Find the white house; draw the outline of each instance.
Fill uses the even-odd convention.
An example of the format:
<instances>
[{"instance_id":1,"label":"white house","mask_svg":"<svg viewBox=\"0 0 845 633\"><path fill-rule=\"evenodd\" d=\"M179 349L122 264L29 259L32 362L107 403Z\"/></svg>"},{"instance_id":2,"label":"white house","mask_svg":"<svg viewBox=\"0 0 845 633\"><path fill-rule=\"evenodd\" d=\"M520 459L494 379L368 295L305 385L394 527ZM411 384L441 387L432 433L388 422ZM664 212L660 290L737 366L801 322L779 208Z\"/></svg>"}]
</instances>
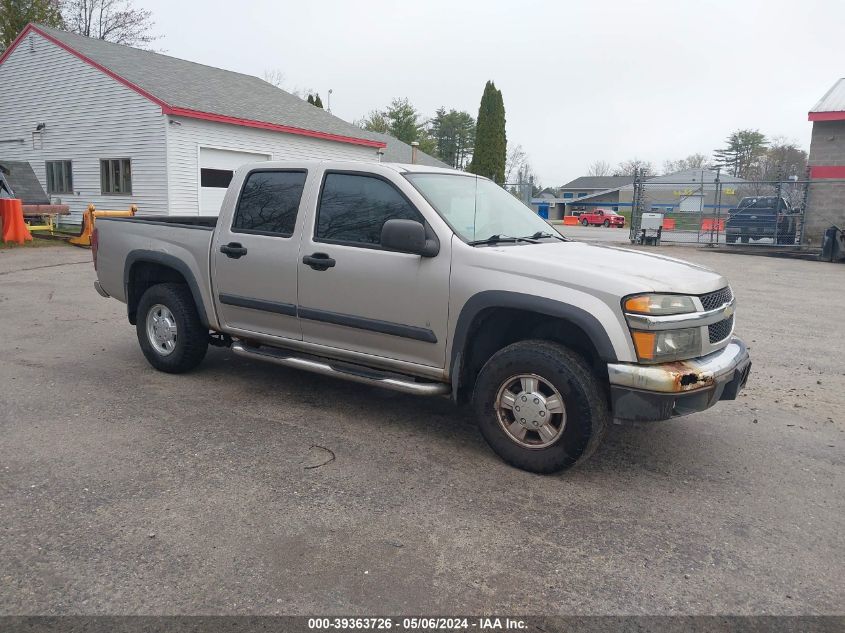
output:
<instances>
[{"instance_id":1,"label":"white house","mask_svg":"<svg viewBox=\"0 0 845 633\"><path fill-rule=\"evenodd\" d=\"M30 23L0 58L0 161L28 161L53 201L69 205L76 220L90 202L101 208L121 209L136 204L141 214L217 214L233 170L246 162L302 158L346 159L399 162L412 162L412 147L387 135L367 132L257 78ZM416 162L444 166L440 161L417 151Z\"/></svg>"}]
</instances>

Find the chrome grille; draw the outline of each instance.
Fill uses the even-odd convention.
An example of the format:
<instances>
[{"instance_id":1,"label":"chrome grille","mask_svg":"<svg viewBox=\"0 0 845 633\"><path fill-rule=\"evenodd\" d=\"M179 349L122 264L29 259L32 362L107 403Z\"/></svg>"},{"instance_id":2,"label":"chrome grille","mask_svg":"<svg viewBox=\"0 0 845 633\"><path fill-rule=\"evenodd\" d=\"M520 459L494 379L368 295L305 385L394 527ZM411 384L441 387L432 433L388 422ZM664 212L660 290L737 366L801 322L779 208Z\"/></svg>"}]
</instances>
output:
<instances>
[{"instance_id":1,"label":"chrome grille","mask_svg":"<svg viewBox=\"0 0 845 633\"><path fill-rule=\"evenodd\" d=\"M729 336L733 328L734 319L733 315L728 318L708 326L709 342L712 344L722 341Z\"/></svg>"},{"instance_id":2,"label":"chrome grille","mask_svg":"<svg viewBox=\"0 0 845 633\"><path fill-rule=\"evenodd\" d=\"M724 288L701 296L700 297L704 311L712 310L720 307L725 304L730 302L733 298L732 292L729 286Z\"/></svg>"}]
</instances>

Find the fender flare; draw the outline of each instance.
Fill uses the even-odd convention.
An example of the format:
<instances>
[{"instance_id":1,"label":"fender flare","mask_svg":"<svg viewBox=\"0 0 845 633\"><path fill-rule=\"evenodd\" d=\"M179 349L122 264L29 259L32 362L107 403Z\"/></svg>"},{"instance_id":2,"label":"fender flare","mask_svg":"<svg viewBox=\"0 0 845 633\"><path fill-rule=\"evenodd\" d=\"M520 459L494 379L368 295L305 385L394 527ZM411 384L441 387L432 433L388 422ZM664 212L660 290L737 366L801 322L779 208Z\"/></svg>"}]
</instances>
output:
<instances>
[{"instance_id":1,"label":"fender flare","mask_svg":"<svg viewBox=\"0 0 845 633\"><path fill-rule=\"evenodd\" d=\"M463 306L457 321L450 356L450 376L453 387L453 393L457 393L460 378L461 366L470 326L481 311L491 308L513 308L568 320L578 326L586 333L602 360L609 363L617 362L616 352L605 329L595 316L583 309L555 300L516 292L491 290L478 293L472 296Z\"/></svg>"},{"instance_id":2,"label":"fender flare","mask_svg":"<svg viewBox=\"0 0 845 633\"><path fill-rule=\"evenodd\" d=\"M205 327L210 327L208 321L207 314L199 287L194 275L185 262L175 256L156 251L137 249L129 252L125 260L123 278L124 290L127 301L127 308L131 318L131 309L129 287L131 269L137 263L147 263L160 264L170 268L181 274L186 281L195 303L201 323Z\"/></svg>"}]
</instances>

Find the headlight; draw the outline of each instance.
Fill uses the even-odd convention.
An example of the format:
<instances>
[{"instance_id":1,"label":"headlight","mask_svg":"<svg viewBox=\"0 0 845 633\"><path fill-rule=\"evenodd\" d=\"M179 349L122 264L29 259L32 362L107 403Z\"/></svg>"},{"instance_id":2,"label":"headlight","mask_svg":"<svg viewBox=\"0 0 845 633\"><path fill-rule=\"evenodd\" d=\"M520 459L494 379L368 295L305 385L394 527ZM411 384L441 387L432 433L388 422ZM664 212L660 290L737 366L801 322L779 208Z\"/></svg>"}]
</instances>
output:
<instances>
[{"instance_id":1,"label":"headlight","mask_svg":"<svg viewBox=\"0 0 845 633\"><path fill-rule=\"evenodd\" d=\"M631 333L639 360L643 362L665 362L695 356L700 352L701 346L700 327L682 329L653 331L641 331L633 330Z\"/></svg>"},{"instance_id":2,"label":"headlight","mask_svg":"<svg viewBox=\"0 0 845 633\"><path fill-rule=\"evenodd\" d=\"M692 297L681 295L657 294L646 294L629 297L622 303L625 312L642 314L657 315L669 315L691 313L696 312L696 307Z\"/></svg>"}]
</instances>

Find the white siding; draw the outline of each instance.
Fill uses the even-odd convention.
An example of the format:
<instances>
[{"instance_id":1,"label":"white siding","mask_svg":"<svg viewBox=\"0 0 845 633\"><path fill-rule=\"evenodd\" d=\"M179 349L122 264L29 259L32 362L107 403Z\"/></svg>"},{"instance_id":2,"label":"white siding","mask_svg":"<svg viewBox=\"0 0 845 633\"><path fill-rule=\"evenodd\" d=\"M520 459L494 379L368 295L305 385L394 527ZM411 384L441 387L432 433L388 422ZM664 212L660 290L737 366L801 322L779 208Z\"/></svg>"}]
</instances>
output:
<instances>
[{"instance_id":1,"label":"white siding","mask_svg":"<svg viewBox=\"0 0 845 633\"><path fill-rule=\"evenodd\" d=\"M172 117L174 124L169 126L167 132L171 214L199 214L199 151L202 147L233 151L249 152L269 155L273 160L304 159L367 160L377 162L378 156L376 148L323 140L309 137L180 117Z\"/></svg>"},{"instance_id":2,"label":"white siding","mask_svg":"<svg viewBox=\"0 0 845 633\"><path fill-rule=\"evenodd\" d=\"M29 161L46 191L45 160L72 160L74 195L62 195L62 202L70 205L76 222L89 203L105 209L123 209L136 203L142 213L164 213L167 208L167 192L165 118L158 106L36 33L30 33L0 66L0 158ZM132 195L100 195L99 158L132 158ZM32 135L38 123L46 123L42 148L34 149ZM23 143L9 142L13 139L23 139Z\"/></svg>"}]
</instances>

